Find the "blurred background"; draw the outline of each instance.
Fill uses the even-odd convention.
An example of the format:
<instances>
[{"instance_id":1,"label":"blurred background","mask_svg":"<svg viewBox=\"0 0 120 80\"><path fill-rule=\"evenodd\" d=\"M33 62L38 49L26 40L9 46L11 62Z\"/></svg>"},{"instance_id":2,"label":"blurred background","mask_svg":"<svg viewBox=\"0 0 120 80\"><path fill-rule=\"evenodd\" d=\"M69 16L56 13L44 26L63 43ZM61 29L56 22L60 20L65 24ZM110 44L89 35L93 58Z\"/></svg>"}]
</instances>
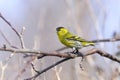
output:
<instances>
[{"instance_id":1,"label":"blurred background","mask_svg":"<svg viewBox=\"0 0 120 80\"><path fill-rule=\"evenodd\" d=\"M120 0L33 0L0 0L0 12L14 27L18 32L21 32L22 28L25 27L25 31L23 35L25 46L26 48L31 49L39 50L43 52L52 52L63 47L64 47L58 40L56 33L56 27L63 26L70 30L71 32L80 36L87 40L93 40L111 38L119 38L120 34ZM67 61L46 72L39 76L36 80L120 80L120 64L100 56L96 54L88 56L83 62L82 65L84 69L83 72L79 66L81 58L78 58ZM8 52L2 52L1 50L0 55L0 80L22 80L30 77L36 73L32 70L31 65L27 65L27 62L31 59L29 58L25 58L24 59L23 54L14 54L9 60L9 56L12 54ZM0 42L1 40L0 47L2 47L4 43L5 44L9 47L8 43L3 36L4 33L4 35L11 44L20 47L20 42L18 37L12 29L0 18ZM120 43L118 42L108 42L106 43L97 43L96 47L113 55L115 55L119 57L120 53ZM41 70L56 62L60 60L60 58L52 57L44 57L43 59L37 60L32 61L35 66L36 70ZM25 71L21 71L25 69Z\"/></svg>"}]
</instances>

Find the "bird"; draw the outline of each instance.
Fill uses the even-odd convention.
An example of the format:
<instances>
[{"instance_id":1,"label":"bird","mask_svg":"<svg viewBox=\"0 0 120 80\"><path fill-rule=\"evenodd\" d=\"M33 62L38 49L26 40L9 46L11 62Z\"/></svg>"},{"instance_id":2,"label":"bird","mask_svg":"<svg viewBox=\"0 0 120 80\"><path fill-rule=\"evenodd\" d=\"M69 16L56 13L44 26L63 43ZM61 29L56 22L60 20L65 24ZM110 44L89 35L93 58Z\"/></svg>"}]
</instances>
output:
<instances>
[{"instance_id":1,"label":"bird","mask_svg":"<svg viewBox=\"0 0 120 80\"><path fill-rule=\"evenodd\" d=\"M73 50L74 55L75 54L79 52L78 49L80 49L84 47L90 46L94 46L96 44L94 42L90 41L88 41L80 37L73 34L67 29L64 27L57 27L56 29L58 38L61 43L67 47L74 49Z\"/></svg>"}]
</instances>

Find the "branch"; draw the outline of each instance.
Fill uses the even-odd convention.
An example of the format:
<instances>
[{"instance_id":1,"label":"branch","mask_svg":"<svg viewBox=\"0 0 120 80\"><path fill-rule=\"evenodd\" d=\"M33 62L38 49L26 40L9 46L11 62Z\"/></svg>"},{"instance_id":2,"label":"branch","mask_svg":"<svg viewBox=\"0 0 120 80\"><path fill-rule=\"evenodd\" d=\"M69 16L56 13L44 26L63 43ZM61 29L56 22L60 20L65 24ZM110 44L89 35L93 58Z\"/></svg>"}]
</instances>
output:
<instances>
[{"instance_id":1,"label":"branch","mask_svg":"<svg viewBox=\"0 0 120 80\"><path fill-rule=\"evenodd\" d=\"M0 51L4 51L18 53L26 54L27 53L39 54L43 56L54 56L63 58L67 59L71 59L77 57L82 57L80 55L72 54L61 53L55 52L47 53L34 50L24 49L16 49L4 47L2 48L0 48ZM108 53L104 51L102 51L98 49L94 48L94 49L89 50L84 53L81 54L85 54L84 57L91 55L96 53L102 56L112 60L116 62L120 63L120 58L119 58ZM32 78L37 78L35 76L38 76L44 72L45 72L50 69L59 64L65 61L67 61L63 59L63 61L58 62L41 71L39 72L41 73L37 74ZM32 79L27 79L30 80Z\"/></svg>"},{"instance_id":2,"label":"branch","mask_svg":"<svg viewBox=\"0 0 120 80\"><path fill-rule=\"evenodd\" d=\"M0 51L4 51L14 53L18 53L27 54L27 53L40 54L46 56L53 56L65 58L70 57L76 57L76 55L75 54L71 54L61 53L55 52L47 53L34 50L26 49L17 49L9 48L5 47L5 49L3 46L1 49L0 47Z\"/></svg>"},{"instance_id":3,"label":"branch","mask_svg":"<svg viewBox=\"0 0 120 80\"><path fill-rule=\"evenodd\" d=\"M120 41L120 38L114 38L110 39L103 39L97 40L93 40L91 41L95 43L104 42L109 42Z\"/></svg>"},{"instance_id":4,"label":"branch","mask_svg":"<svg viewBox=\"0 0 120 80\"><path fill-rule=\"evenodd\" d=\"M0 33L5 40L7 42L10 47L18 49L17 48L17 47L12 45L10 42L1 30L0 29Z\"/></svg>"},{"instance_id":5,"label":"branch","mask_svg":"<svg viewBox=\"0 0 120 80\"><path fill-rule=\"evenodd\" d=\"M85 53L87 53L85 56L91 55L96 53L102 56L110 59L119 63L120 63L120 58L112 55L104 51L102 51L98 49L94 48L94 49L89 50Z\"/></svg>"},{"instance_id":6,"label":"branch","mask_svg":"<svg viewBox=\"0 0 120 80\"><path fill-rule=\"evenodd\" d=\"M59 64L64 62L70 59L74 59L72 58L67 58L63 59L59 61L48 67L40 71L41 72L34 70L38 73L32 77L31 77L27 79L24 80L31 80L36 78L43 73L56 66L56 65L60 65ZM34 68L33 67L33 69L34 69Z\"/></svg>"},{"instance_id":7,"label":"branch","mask_svg":"<svg viewBox=\"0 0 120 80\"><path fill-rule=\"evenodd\" d=\"M2 31L0 29L0 33L8 44L9 45L11 46L11 44L6 37Z\"/></svg>"},{"instance_id":8,"label":"branch","mask_svg":"<svg viewBox=\"0 0 120 80\"><path fill-rule=\"evenodd\" d=\"M40 52L40 51L36 51L36 50L29 50L29 49L13 49L13 48L2 47L2 48L0 48L0 51L7 51L7 52L12 52L12 53L22 53L22 54L33 53L33 54L40 54L44 56L56 56L56 57L62 57L62 58L74 58L74 57L80 57L80 55L72 54L70 53L70 54L66 54L66 53L51 52L51 53L49 52L49 53L46 53L46 52ZM82 53L82 54L85 54L84 56L88 56L88 55L91 55L96 53L107 58L108 58L119 63L120 63L120 58L114 56L104 51L101 51L101 50L95 48L87 51L88 52ZM85 54L86 53L86 54Z\"/></svg>"},{"instance_id":9,"label":"branch","mask_svg":"<svg viewBox=\"0 0 120 80\"><path fill-rule=\"evenodd\" d=\"M20 43L22 48L26 48L25 47L23 39L22 34L19 33L11 24L11 23L4 18L0 12L0 16L10 27L16 34L19 38L20 39Z\"/></svg>"},{"instance_id":10,"label":"branch","mask_svg":"<svg viewBox=\"0 0 120 80\"><path fill-rule=\"evenodd\" d=\"M98 54L105 57L117 62L120 63L120 58L118 58L114 56L112 56L112 55L107 53L107 52L102 51L95 48L94 49L88 50L84 56L84 57L90 55L97 53ZM34 70L38 73L32 77L25 79L26 80L30 80L35 79L40 75L45 72L59 64L60 64L68 60L73 59L72 57L68 57L68 58L63 59L59 61L48 67L40 71ZM66 53L65 52L65 54L66 54ZM79 58L79 55L78 56ZM33 69L34 69L34 68L33 67Z\"/></svg>"}]
</instances>

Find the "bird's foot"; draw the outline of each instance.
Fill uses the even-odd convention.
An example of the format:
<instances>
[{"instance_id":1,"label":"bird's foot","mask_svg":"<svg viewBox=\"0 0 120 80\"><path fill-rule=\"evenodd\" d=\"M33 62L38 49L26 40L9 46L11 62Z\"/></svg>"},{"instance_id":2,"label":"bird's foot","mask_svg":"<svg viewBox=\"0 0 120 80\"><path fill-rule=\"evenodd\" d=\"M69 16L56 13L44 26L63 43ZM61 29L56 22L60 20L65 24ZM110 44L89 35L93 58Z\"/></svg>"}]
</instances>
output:
<instances>
[{"instance_id":1,"label":"bird's foot","mask_svg":"<svg viewBox=\"0 0 120 80\"><path fill-rule=\"evenodd\" d=\"M70 53L75 54L82 57L83 59L84 56L81 52L80 53L78 49L76 49Z\"/></svg>"}]
</instances>

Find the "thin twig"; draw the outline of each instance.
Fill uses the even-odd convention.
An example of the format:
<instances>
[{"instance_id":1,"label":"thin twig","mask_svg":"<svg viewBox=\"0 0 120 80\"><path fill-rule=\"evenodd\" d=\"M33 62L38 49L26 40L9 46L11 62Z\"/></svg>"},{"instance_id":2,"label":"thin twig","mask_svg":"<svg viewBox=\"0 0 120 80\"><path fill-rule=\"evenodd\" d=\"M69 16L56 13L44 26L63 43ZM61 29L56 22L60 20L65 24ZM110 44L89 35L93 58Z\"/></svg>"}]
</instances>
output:
<instances>
[{"instance_id":1,"label":"thin twig","mask_svg":"<svg viewBox=\"0 0 120 80\"><path fill-rule=\"evenodd\" d=\"M10 42L1 30L0 29L0 33L5 40L7 42L10 47L18 49L17 48L17 47L12 45Z\"/></svg>"},{"instance_id":2,"label":"thin twig","mask_svg":"<svg viewBox=\"0 0 120 80\"><path fill-rule=\"evenodd\" d=\"M92 42L96 43L105 42L109 42L120 41L120 38L115 38L111 39L104 39L96 40L92 40Z\"/></svg>"},{"instance_id":3,"label":"thin twig","mask_svg":"<svg viewBox=\"0 0 120 80\"><path fill-rule=\"evenodd\" d=\"M0 33L5 40L8 44L9 45L11 46L11 43L10 42L6 37L0 29Z\"/></svg>"},{"instance_id":4,"label":"thin twig","mask_svg":"<svg viewBox=\"0 0 120 80\"><path fill-rule=\"evenodd\" d=\"M20 71L16 77L15 80L19 80L18 79L21 75L22 74L26 71L26 69L30 66L31 62L35 60L35 57L33 57L29 59L24 66L22 70L20 70Z\"/></svg>"},{"instance_id":5,"label":"thin twig","mask_svg":"<svg viewBox=\"0 0 120 80\"><path fill-rule=\"evenodd\" d=\"M54 51L58 52L69 48L67 47L64 47L60 48Z\"/></svg>"},{"instance_id":6,"label":"thin twig","mask_svg":"<svg viewBox=\"0 0 120 80\"><path fill-rule=\"evenodd\" d=\"M36 70L34 64L31 63L32 68L35 72L39 74L39 71Z\"/></svg>"},{"instance_id":7,"label":"thin twig","mask_svg":"<svg viewBox=\"0 0 120 80\"><path fill-rule=\"evenodd\" d=\"M24 50L25 47L22 35L11 25L11 23L4 18L0 12L0 16L10 27L16 34L16 35L19 37L21 46Z\"/></svg>"}]
</instances>

